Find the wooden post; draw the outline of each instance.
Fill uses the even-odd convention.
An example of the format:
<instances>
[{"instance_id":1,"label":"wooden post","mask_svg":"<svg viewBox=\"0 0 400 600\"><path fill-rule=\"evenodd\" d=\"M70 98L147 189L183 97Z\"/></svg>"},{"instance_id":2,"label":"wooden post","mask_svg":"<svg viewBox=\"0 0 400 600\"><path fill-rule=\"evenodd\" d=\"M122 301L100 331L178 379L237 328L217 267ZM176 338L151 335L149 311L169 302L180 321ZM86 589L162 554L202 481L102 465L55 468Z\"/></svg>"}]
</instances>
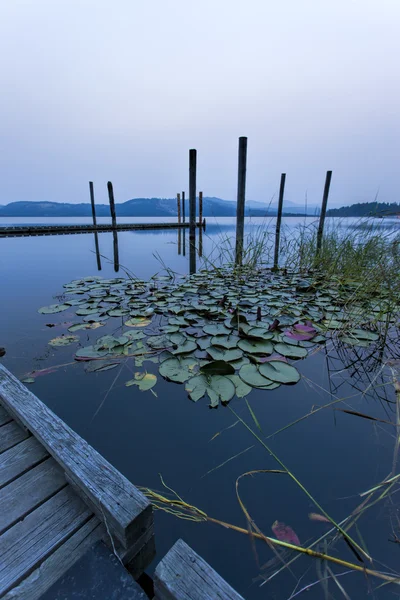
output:
<instances>
[{"instance_id":1,"label":"wooden post","mask_svg":"<svg viewBox=\"0 0 400 600\"><path fill-rule=\"evenodd\" d=\"M317 241L316 254L318 255L321 249L325 218L330 186L331 181L332 171L327 171L324 189L322 204L320 217L318 230L317 235Z\"/></svg>"},{"instance_id":2,"label":"wooden post","mask_svg":"<svg viewBox=\"0 0 400 600\"><path fill-rule=\"evenodd\" d=\"M196 241L196 183L197 161L197 152L194 148L189 151L189 228L190 270L190 274L194 274L196 271L196 247L195 249Z\"/></svg>"},{"instance_id":3,"label":"wooden post","mask_svg":"<svg viewBox=\"0 0 400 600\"><path fill-rule=\"evenodd\" d=\"M110 210L112 221L112 225L114 229L117 225L116 220L115 204L114 199L113 186L111 182L108 182L107 184L109 199L110 206Z\"/></svg>"},{"instance_id":4,"label":"wooden post","mask_svg":"<svg viewBox=\"0 0 400 600\"><path fill-rule=\"evenodd\" d=\"M239 140L238 163L238 181L237 204L236 242L235 262L239 267L242 263L243 253L244 227L245 192L246 184L246 173L247 151L247 137L240 137Z\"/></svg>"},{"instance_id":5,"label":"wooden post","mask_svg":"<svg viewBox=\"0 0 400 600\"><path fill-rule=\"evenodd\" d=\"M278 209L276 227L275 241L274 264L273 269L276 270L278 269L279 252L280 242L280 233L282 214L283 202L285 183L286 175L284 172L281 176L279 196Z\"/></svg>"},{"instance_id":6,"label":"wooden post","mask_svg":"<svg viewBox=\"0 0 400 600\"><path fill-rule=\"evenodd\" d=\"M90 193L91 205L93 222L93 226L96 227L97 226L95 208L94 189L93 182L90 181L89 184Z\"/></svg>"},{"instance_id":7,"label":"wooden post","mask_svg":"<svg viewBox=\"0 0 400 600\"><path fill-rule=\"evenodd\" d=\"M178 192L177 197L177 207L178 223L181 223L181 210L180 199L180 195Z\"/></svg>"},{"instance_id":8,"label":"wooden post","mask_svg":"<svg viewBox=\"0 0 400 600\"><path fill-rule=\"evenodd\" d=\"M184 224L185 222L185 193L186 192L182 191L182 220Z\"/></svg>"},{"instance_id":9,"label":"wooden post","mask_svg":"<svg viewBox=\"0 0 400 600\"><path fill-rule=\"evenodd\" d=\"M203 207L203 191L199 192L199 223L202 223Z\"/></svg>"}]
</instances>

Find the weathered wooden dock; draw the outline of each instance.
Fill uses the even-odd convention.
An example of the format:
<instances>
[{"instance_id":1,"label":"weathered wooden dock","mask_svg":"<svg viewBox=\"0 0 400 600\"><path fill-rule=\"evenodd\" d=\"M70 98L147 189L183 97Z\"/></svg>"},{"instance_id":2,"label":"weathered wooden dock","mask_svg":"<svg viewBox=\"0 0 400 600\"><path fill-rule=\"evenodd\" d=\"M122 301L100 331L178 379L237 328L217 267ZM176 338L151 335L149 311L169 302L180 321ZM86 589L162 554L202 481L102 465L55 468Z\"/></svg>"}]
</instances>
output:
<instances>
[{"instance_id":1,"label":"weathered wooden dock","mask_svg":"<svg viewBox=\"0 0 400 600\"><path fill-rule=\"evenodd\" d=\"M128 591L118 597L122 599L143 598L143 593L134 581L145 571L155 555L154 530L152 507L147 498L117 470L60 419L0 363L0 598L30 600L38 599L70 573L85 557L96 556L96 561L109 561L98 549L100 539L107 544L119 561L133 577ZM154 585L155 599L162 600L242 599L209 565L180 539L156 567Z\"/></svg>"},{"instance_id":2,"label":"weathered wooden dock","mask_svg":"<svg viewBox=\"0 0 400 600\"><path fill-rule=\"evenodd\" d=\"M184 222L172 223L145 223L117 224L114 226L111 224L101 224L93 225L89 224L77 225L40 225L10 226L0 226L0 237L20 237L31 236L62 235L109 232L144 230L163 230L189 228L190 224ZM205 229L206 224L205 219L201 222L197 222L195 227Z\"/></svg>"}]
</instances>

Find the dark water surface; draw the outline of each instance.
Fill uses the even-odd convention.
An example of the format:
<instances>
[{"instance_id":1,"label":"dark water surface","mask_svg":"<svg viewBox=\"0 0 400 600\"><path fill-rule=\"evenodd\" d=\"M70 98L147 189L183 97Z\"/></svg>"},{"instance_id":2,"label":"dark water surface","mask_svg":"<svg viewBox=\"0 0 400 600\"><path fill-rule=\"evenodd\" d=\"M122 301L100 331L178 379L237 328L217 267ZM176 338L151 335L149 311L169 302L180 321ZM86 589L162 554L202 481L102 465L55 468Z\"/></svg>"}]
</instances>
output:
<instances>
[{"instance_id":1,"label":"dark water surface","mask_svg":"<svg viewBox=\"0 0 400 600\"><path fill-rule=\"evenodd\" d=\"M131 371L115 369L108 372L86 374L82 363L71 364L36 380L30 389L135 484L162 490L159 474L181 497L215 518L246 528L246 522L236 497L235 482L240 475L251 470L280 468L268 452L239 421L230 409L240 415L265 441L332 517L340 522L364 500L358 495L380 482L392 469L396 429L390 426L326 408L272 437L274 432L336 398L347 398L340 406L386 420L395 420L395 397L390 369L358 358L352 349L338 359L335 348L329 345L296 365L303 377L296 386L282 386L273 391L255 390L247 397L263 431L258 432L244 399L235 399L226 407L210 410L205 399L195 403L188 399L183 386L165 382L159 375L155 389L158 397L123 384L132 377ZM0 346L6 347L5 366L19 377L30 371L71 362L75 347L53 348L47 344L50 339L67 331L65 327L46 328L46 323L78 322L73 310L53 315L40 315L37 308L53 303L68 281L92 275L114 278L112 233L101 233L99 239L102 270L98 273L93 235L80 235L0 239ZM321 574L329 575L315 559L301 557L288 569L260 588L260 572L269 575L282 565L278 560L266 569L260 568L276 556L263 542L257 542L254 549L247 536L213 524L185 522L166 514L156 513L157 562L181 536L247 599L290 599L292 592L316 581ZM309 513L320 512L287 475L261 474L241 479L240 496L258 527L268 536L275 519L292 526L303 545L329 530L328 524L309 520ZM163 269L158 253L167 267L181 274L188 273L188 256L178 255L177 231L143 231L118 233L119 262L143 280ZM399 533L396 493L391 500L378 503L357 521L367 550L377 560L372 567L385 571L397 568L399 548L391 542L393 531ZM374 590L382 581L351 572L338 578L351 598L387 598L398 589L388 585L368 596L369 586ZM234 219L222 219L209 225L203 240L203 255L215 253L224 236L234 234ZM98 336L119 330L121 318L113 318L100 331L78 332L82 347ZM358 560L341 540L329 552L353 563ZM320 584L295 597L318 599L326 597ZM344 597L332 578L328 582L332 599ZM348 572L348 568L330 565L335 574ZM286 219L288 229L304 219ZM1 224L22 223L22 219L4 219ZM219 469L206 473L243 451ZM354 527L350 533L359 541ZM373 387L363 394L371 380Z\"/></svg>"}]
</instances>

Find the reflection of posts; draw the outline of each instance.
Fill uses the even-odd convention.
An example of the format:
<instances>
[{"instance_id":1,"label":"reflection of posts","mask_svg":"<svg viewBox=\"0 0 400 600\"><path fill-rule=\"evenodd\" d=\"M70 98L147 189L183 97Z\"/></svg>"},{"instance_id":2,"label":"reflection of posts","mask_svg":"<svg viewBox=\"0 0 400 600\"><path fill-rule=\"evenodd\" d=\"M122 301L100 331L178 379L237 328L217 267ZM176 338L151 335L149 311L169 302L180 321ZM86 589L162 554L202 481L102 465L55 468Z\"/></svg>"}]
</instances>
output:
<instances>
[{"instance_id":1,"label":"reflection of posts","mask_svg":"<svg viewBox=\"0 0 400 600\"><path fill-rule=\"evenodd\" d=\"M113 230L113 244L114 264L114 271L117 273L119 270L119 256L118 239L118 235L116 230Z\"/></svg>"},{"instance_id":2,"label":"reflection of posts","mask_svg":"<svg viewBox=\"0 0 400 600\"><path fill-rule=\"evenodd\" d=\"M241 265L243 257L244 229L245 196L246 180L247 145L247 137L240 137L239 140L238 165L238 179L237 202L236 233L236 244L235 259L236 265Z\"/></svg>"},{"instance_id":3,"label":"reflection of posts","mask_svg":"<svg viewBox=\"0 0 400 600\"><path fill-rule=\"evenodd\" d=\"M181 228L178 228L178 255L182 254L181 253L181 239L182 233Z\"/></svg>"},{"instance_id":4,"label":"reflection of posts","mask_svg":"<svg viewBox=\"0 0 400 600\"><path fill-rule=\"evenodd\" d=\"M94 231L95 246L97 265L98 271L101 271L102 269L100 253L99 248L99 244L98 235L97 231Z\"/></svg>"},{"instance_id":5,"label":"reflection of posts","mask_svg":"<svg viewBox=\"0 0 400 600\"><path fill-rule=\"evenodd\" d=\"M189 151L189 243L190 251L189 258L190 274L194 274L196 271L196 180L197 158L197 152L194 148Z\"/></svg>"},{"instance_id":6,"label":"reflection of posts","mask_svg":"<svg viewBox=\"0 0 400 600\"><path fill-rule=\"evenodd\" d=\"M198 253L199 257L202 257L203 251L203 228L201 225L199 228L199 242Z\"/></svg>"}]
</instances>

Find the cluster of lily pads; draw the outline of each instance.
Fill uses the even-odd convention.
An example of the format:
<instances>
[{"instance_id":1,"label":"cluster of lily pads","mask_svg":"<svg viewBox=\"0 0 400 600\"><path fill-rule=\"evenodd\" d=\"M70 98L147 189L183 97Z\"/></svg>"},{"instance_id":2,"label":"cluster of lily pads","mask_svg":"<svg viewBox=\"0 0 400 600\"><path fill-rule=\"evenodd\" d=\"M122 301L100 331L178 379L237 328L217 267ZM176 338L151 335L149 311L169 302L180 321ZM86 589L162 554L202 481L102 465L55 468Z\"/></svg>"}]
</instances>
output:
<instances>
[{"instance_id":1,"label":"cluster of lily pads","mask_svg":"<svg viewBox=\"0 0 400 600\"><path fill-rule=\"evenodd\" d=\"M69 334L55 338L48 343L55 347L80 342L76 332L97 329L108 322L115 325L113 334L101 336L88 346L79 348L75 354L75 360L86 362L86 371L97 372L116 368L124 360L132 359L136 368L142 368L125 385L136 385L142 390L152 390L158 378L142 367L146 361L157 362L159 374L168 381L183 384L190 398L195 401L207 395L212 407L228 402L235 396L244 397L253 389L272 390L283 384L296 384L301 377L293 362L303 359L334 330L345 344L367 346L378 339L378 333L362 325L375 317L382 307L372 300L365 306L350 303L355 291L351 285L323 286L294 274L253 271L234 277L231 269L227 268L212 272L205 271L177 280L167 277L152 278L149 283L138 279L88 277L65 284L61 303L38 309L41 314L53 314L73 309L80 321L69 326Z\"/></svg>"}]
</instances>

